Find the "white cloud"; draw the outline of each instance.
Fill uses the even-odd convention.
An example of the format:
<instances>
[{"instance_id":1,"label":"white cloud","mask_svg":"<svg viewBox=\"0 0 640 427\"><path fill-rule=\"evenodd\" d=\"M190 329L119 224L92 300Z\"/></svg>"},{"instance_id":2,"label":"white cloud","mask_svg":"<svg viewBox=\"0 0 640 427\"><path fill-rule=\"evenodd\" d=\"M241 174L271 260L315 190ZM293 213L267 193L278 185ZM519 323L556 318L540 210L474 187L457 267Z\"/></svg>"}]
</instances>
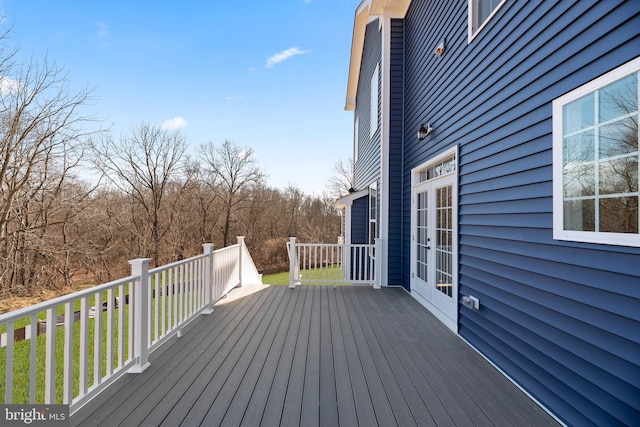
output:
<instances>
[{"instance_id":1,"label":"white cloud","mask_svg":"<svg viewBox=\"0 0 640 427\"><path fill-rule=\"evenodd\" d=\"M177 116L173 118L165 121L160 127L164 130L175 130L187 126L188 122L183 118L179 116Z\"/></svg>"},{"instance_id":2,"label":"white cloud","mask_svg":"<svg viewBox=\"0 0 640 427\"><path fill-rule=\"evenodd\" d=\"M1 95L17 91L19 87L19 85L18 81L11 79L8 77L4 76L0 76L0 95Z\"/></svg>"},{"instance_id":3,"label":"white cloud","mask_svg":"<svg viewBox=\"0 0 640 427\"><path fill-rule=\"evenodd\" d=\"M105 22L96 21L95 25L96 27L96 35L98 39L102 40L108 37L109 35L110 28L108 24L104 23Z\"/></svg>"},{"instance_id":4,"label":"white cloud","mask_svg":"<svg viewBox=\"0 0 640 427\"><path fill-rule=\"evenodd\" d=\"M265 66L267 68L271 68L275 65L282 62L291 57L296 55L300 55L308 53L308 51L300 49L296 47L292 47L276 54L275 54L268 59Z\"/></svg>"}]
</instances>

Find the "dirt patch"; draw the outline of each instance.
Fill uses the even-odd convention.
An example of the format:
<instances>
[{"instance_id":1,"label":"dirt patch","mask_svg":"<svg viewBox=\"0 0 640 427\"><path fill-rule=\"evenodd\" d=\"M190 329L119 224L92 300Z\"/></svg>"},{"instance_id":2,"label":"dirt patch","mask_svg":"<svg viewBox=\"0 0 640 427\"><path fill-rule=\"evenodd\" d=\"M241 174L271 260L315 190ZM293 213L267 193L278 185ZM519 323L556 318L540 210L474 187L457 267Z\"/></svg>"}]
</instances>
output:
<instances>
[{"instance_id":1,"label":"dirt patch","mask_svg":"<svg viewBox=\"0 0 640 427\"><path fill-rule=\"evenodd\" d=\"M285 272L289 270L289 266L285 266L283 267L277 267L261 269L258 272L263 275L274 274Z\"/></svg>"},{"instance_id":2,"label":"dirt patch","mask_svg":"<svg viewBox=\"0 0 640 427\"><path fill-rule=\"evenodd\" d=\"M68 287L56 290L47 290L45 289L36 291L32 296L6 296L0 299L0 314L1 314L13 311L61 296L65 295L85 289L94 285L80 285L72 287Z\"/></svg>"}]
</instances>

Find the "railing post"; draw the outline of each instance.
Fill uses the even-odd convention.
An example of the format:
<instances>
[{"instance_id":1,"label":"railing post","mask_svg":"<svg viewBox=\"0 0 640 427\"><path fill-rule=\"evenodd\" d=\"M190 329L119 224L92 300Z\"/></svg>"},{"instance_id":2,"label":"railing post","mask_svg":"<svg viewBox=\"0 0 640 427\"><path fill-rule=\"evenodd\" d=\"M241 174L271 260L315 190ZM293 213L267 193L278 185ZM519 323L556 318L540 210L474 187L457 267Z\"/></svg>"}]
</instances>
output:
<instances>
[{"instance_id":1,"label":"railing post","mask_svg":"<svg viewBox=\"0 0 640 427\"><path fill-rule=\"evenodd\" d=\"M133 283L134 303L133 319L134 325L134 357L137 363L127 372L134 373L140 373L147 369L150 365L148 361L149 349L148 335L149 325L148 309L149 305L149 266L150 258L142 258L129 261L132 267L132 275L140 278Z\"/></svg>"},{"instance_id":2,"label":"railing post","mask_svg":"<svg viewBox=\"0 0 640 427\"><path fill-rule=\"evenodd\" d=\"M244 236L237 236L237 241L239 248L238 269L239 267L239 287L243 286L243 269L244 247Z\"/></svg>"},{"instance_id":3,"label":"railing post","mask_svg":"<svg viewBox=\"0 0 640 427\"><path fill-rule=\"evenodd\" d=\"M289 277L289 288L295 288L295 280L297 279L295 273L297 265L296 252L296 237L290 237L289 246L289 256L290 260Z\"/></svg>"},{"instance_id":4,"label":"railing post","mask_svg":"<svg viewBox=\"0 0 640 427\"><path fill-rule=\"evenodd\" d=\"M212 280L213 276L213 252L214 244L209 243L207 244L203 244L203 252L206 256L205 261L204 281L205 285L205 307L202 313L205 314L210 314L214 311L213 307L212 298L212 292L213 284Z\"/></svg>"},{"instance_id":5,"label":"railing post","mask_svg":"<svg viewBox=\"0 0 640 427\"><path fill-rule=\"evenodd\" d=\"M343 280L349 281L352 280L351 267L352 269L351 260L352 245L348 245L343 243L342 248L342 268Z\"/></svg>"},{"instance_id":6,"label":"railing post","mask_svg":"<svg viewBox=\"0 0 640 427\"><path fill-rule=\"evenodd\" d=\"M374 266L375 270L374 272L375 278L374 285L374 289L381 289L382 275L382 256L383 258L382 249L382 238L375 238L375 253Z\"/></svg>"}]
</instances>

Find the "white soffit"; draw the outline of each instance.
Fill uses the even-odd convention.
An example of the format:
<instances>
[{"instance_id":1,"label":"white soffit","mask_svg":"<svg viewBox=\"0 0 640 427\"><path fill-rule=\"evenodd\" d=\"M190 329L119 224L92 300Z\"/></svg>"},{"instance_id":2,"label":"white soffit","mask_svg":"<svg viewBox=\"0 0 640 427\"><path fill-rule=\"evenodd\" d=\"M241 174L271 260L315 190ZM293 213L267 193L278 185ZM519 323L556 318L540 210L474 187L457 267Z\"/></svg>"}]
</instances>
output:
<instances>
[{"instance_id":1,"label":"white soffit","mask_svg":"<svg viewBox=\"0 0 640 427\"><path fill-rule=\"evenodd\" d=\"M412 0L363 0L355 12L354 24L350 62L347 87L347 95L346 99L345 110L351 111L355 110L355 104L364 44L365 33L367 24L378 17L397 18L404 18L404 17Z\"/></svg>"}]
</instances>

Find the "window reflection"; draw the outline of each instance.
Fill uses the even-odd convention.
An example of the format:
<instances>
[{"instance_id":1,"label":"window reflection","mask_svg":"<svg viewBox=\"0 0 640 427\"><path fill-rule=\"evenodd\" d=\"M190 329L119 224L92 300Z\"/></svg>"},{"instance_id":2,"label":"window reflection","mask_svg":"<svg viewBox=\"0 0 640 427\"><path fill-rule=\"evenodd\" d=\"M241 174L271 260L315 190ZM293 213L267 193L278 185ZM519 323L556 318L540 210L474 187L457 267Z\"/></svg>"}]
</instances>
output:
<instances>
[{"instance_id":1,"label":"window reflection","mask_svg":"<svg viewBox=\"0 0 640 427\"><path fill-rule=\"evenodd\" d=\"M563 170L564 230L628 233L638 233L638 173L639 169L638 132L638 73L634 73L568 104L563 107Z\"/></svg>"}]
</instances>

